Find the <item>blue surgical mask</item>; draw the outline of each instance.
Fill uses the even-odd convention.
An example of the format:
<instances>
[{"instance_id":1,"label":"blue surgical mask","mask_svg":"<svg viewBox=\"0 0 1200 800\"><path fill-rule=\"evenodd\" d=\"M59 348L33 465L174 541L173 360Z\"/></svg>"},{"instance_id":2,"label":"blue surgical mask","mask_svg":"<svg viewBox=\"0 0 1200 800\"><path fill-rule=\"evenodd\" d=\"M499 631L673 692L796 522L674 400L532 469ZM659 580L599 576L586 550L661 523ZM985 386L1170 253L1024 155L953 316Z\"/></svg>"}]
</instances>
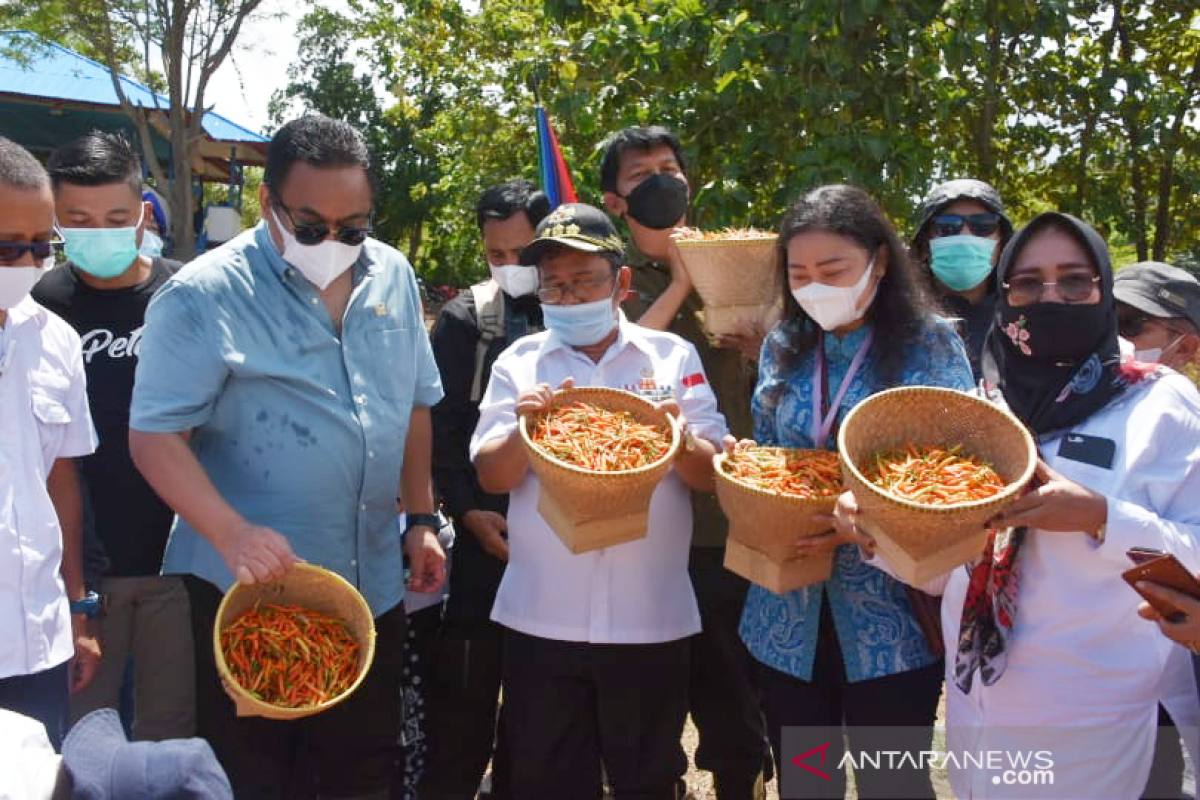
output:
<instances>
[{"instance_id":1,"label":"blue surgical mask","mask_svg":"<svg viewBox=\"0 0 1200 800\"><path fill-rule=\"evenodd\" d=\"M611 332L617 321L612 297L595 301L570 305L560 305L542 304L543 317L546 328L568 345L574 347L583 347L598 343Z\"/></svg>"},{"instance_id":2,"label":"blue surgical mask","mask_svg":"<svg viewBox=\"0 0 1200 800\"><path fill-rule=\"evenodd\" d=\"M964 234L930 239L931 270L940 282L952 291L965 291L977 286L987 278L993 267L992 259L997 242L993 239Z\"/></svg>"},{"instance_id":3,"label":"blue surgical mask","mask_svg":"<svg viewBox=\"0 0 1200 800\"><path fill-rule=\"evenodd\" d=\"M163 252L164 242L160 236L153 231L147 230L143 232L142 246L139 249L140 254L152 258L162 257Z\"/></svg>"},{"instance_id":4,"label":"blue surgical mask","mask_svg":"<svg viewBox=\"0 0 1200 800\"><path fill-rule=\"evenodd\" d=\"M129 268L139 253L137 233L142 221L141 217L132 227L108 228L61 228L65 242L65 255L79 269L100 279L110 279L118 276Z\"/></svg>"}]
</instances>

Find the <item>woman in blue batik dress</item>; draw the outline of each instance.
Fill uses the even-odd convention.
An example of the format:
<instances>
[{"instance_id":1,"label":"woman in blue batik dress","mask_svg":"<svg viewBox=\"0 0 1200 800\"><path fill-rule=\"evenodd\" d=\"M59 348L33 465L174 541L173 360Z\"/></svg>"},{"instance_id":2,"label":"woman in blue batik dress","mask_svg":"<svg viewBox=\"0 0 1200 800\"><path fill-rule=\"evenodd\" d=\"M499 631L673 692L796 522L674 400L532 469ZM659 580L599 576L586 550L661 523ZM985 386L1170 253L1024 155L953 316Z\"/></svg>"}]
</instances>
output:
<instances>
[{"instance_id":1,"label":"woman in blue batik dress","mask_svg":"<svg viewBox=\"0 0 1200 800\"><path fill-rule=\"evenodd\" d=\"M926 289L883 211L864 191L848 186L824 186L802 196L784 216L777 245L778 263L783 282L784 317L764 340L753 406L755 440L762 445L834 449L838 423L855 404L878 391L905 385L930 385L969 391L973 378L965 346ZM777 766L801 754L781 750L781 728L793 726L816 729L847 729L851 751L929 750L942 676L941 655L928 642L916 615L918 598L899 581L862 562L857 546L838 545L829 581L780 595L753 585L747 597L739 633L757 663ZM934 797L926 769L906 767L886 770L856 769L858 797ZM843 797L842 737L831 735L823 770L831 779L813 778L812 796Z\"/></svg>"}]
</instances>

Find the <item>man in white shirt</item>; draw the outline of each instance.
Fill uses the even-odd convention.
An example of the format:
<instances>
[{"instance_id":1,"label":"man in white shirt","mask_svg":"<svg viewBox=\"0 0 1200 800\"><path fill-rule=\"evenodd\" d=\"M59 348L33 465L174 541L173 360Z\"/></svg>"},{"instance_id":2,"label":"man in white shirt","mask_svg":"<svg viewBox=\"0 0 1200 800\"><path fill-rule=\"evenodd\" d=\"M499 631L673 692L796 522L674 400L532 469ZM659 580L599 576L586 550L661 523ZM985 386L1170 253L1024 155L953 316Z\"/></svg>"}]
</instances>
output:
<instances>
[{"instance_id":1,"label":"man in white shirt","mask_svg":"<svg viewBox=\"0 0 1200 800\"><path fill-rule=\"evenodd\" d=\"M602 211L582 204L566 204L539 223L536 240L522 251L521 263L538 265L546 332L524 337L508 348L495 363L470 451L482 487L489 492L509 494L509 561L491 615L505 630L502 673L507 718L502 733L511 751L513 798L598 796L601 754L616 797L671 798L687 764L679 742L686 711L687 638L700 630L700 620L687 569L692 523L688 487L712 490L712 456L727 429L694 348L680 337L630 324L616 308L629 289L631 277L616 230ZM532 472L517 428L519 415L546 409L555 388L574 385L622 388L671 403L688 425L687 444L652 497L646 538L576 555L559 540L537 510L540 484Z\"/></svg>"},{"instance_id":2,"label":"man in white shirt","mask_svg":"<svg viewBox=\"0 0 1200 800\"><path fill-rule=\"evenodd\" d=\"M42 721L55 748L60 744L68 697L91 681L99 662L99 651L87 620L97 612L95 596L85 597L81 558L82 504L73 458L93 453L96 443L89 415L79 336L64 322L34 302L28 294L42 273L55 262L54 204L48 175L32 154L0 136L0 544L0 652L0 706Z\"/></svg>"}]
</instances>

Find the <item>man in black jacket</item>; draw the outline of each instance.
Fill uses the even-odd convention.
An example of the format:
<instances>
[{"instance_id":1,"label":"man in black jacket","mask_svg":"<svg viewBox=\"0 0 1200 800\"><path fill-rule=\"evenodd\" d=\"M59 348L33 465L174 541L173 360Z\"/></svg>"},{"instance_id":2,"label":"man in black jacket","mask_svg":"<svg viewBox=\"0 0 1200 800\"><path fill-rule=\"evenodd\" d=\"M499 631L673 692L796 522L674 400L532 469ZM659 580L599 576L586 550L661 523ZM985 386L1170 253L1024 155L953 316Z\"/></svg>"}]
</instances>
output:
<instances>
[{"instance_id":1,"label":"man in black jacket","mask_svg":"<svg viewBox=\"0 0 1200 800\"><path fill-rule=\"evenodd\" d=\"M432 333L432 344L446 396L432 411L434 438L434 482L458 533L450 579L450 593L430 695L427 727L430 759L421 789L421 798L474 798L493 748L500 678L500 633L489 617L507 558L506 524L507 496L488 495L479 487L467 448L479 415L478 406L496 357L517 338L543 329L537 294L537 267L520 266L519 251L534 238L534 228L549 211L548 199L529 182L518 179L487 189L475 208L491 278L460 294L442 309ZM496 752L493 767L493 796L503 796L506 768L504 752Z\"/></svg>"}]
</instances>

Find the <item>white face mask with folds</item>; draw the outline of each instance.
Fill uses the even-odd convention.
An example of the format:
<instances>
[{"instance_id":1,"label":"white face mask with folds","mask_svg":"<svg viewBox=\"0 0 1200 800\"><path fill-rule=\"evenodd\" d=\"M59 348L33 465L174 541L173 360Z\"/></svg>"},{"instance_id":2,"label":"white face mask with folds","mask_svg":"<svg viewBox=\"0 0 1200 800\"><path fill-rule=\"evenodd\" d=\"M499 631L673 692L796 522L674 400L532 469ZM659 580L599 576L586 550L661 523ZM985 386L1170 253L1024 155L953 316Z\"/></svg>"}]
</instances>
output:
<instances>
[{"instance_id":1,"label":"white face mask with folds","mask_svg":"<svg viewBox=\"0 0 1200 800\"><path fill-rule=\"evenodd\" d=\"M326 239L315 245L302 245L283 223L277 212L272 208L272 213L284 243L282 257L300 271L308 281L323 291L340 275L352 266L358 258L363 248L362 244L351 246L335 240Z\"/></svg>"},{"instance_id":2,"label":"white face mask with folds","mask_svg":"<svg viewBox=\"0 0 1200 800\"><path fill-rule=\"evenodd\" d=\"M874 261L873 255L859 280L852 287L839 287L815 282L811 282L805 286L791 290L793 296L804 311L825 331L831 331L853 322L862 316L870 305L878 286L878 281L871 286L871 296L859 307L859 302L863 297L872 278Z\"/></svg>"},{"instance_id":3,"label":"white face mask with folds","mask_svg":"<svg viewBox=\"0 0 1200 800\"><path fill-rule=\"evenodd\" d=\"M38 266L6 267L0 267L0 309L7 310L15 307L29 295L33 287L45 272L54 266L56 257L52 254Z\"/></svg>"},{"instance_id":4,"label":"white face mask with folds","mask_svg":"<svg viewBox=\"0 0 1200 800\"><path fill-rule=\"evenodd\" d=\"M489 265L492 277L499 285L502 291L514 298L533 294L537 289L539 280L537 268L533 266L526 266L511 264L497 266Z\"/></svg>"}]
</instances>

